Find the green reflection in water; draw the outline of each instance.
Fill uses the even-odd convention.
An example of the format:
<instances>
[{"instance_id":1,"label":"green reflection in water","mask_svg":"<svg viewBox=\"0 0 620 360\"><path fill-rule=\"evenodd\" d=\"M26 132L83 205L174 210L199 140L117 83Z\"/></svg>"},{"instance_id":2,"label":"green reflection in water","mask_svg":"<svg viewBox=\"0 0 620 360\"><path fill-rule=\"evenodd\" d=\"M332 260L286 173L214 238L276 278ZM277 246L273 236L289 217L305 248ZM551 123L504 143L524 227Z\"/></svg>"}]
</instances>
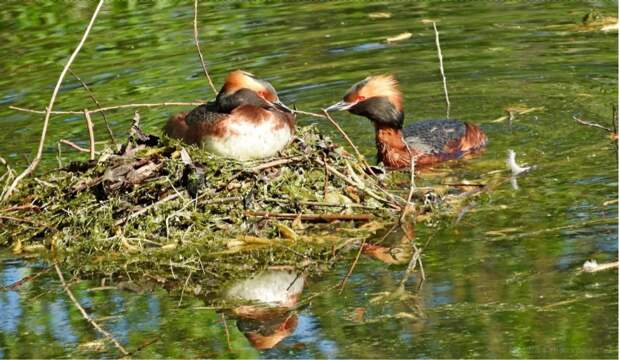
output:
<instances>
[{"instance_id":1,"label":"green reflection in water","mask_svg":"<svg viewBox=\"0 0 620 360\"><path fill-rule=\"evenodd\" d=\"M314 299L300 314L296 332L272 350L259 353L229 319L233 354L227 351L223 328L215 310L193 310L202 302L187 296L179 309L178 299L160 290L150 294L105 291L87 292L94 284L79 282L73 289L95 317L115 316L103 324L132 350L158 337L162 337L136 355L145 357L617 357L617 271L584 275L575 272L588 257L611 262L617 258L617 204L604 204L618 196L617 169L613 148L598 130L579 126L571 118L575 114L606 125L617 96L617 32L581 31L576 25L593 6L607 16L617 16L616 2L385 2L201 3L199 12L202 47L217 85L228 71L239 67L272 81L285 101L312 112L339 99L351 84L370 74L395 73L404 92L407 121L444 116L444 102L431 25L420 22L423 18L438 19L453 116L481 124L492 141L483 157L449 167L450 179L475 179L492 170L503 169L507 148L517 150L518 160L539 165L535 172L519 179L519 191L507 183L476 200L457 225L447 224L438 230L418 227L419 240L436 231L424 258L428 280L417 294L399 301L370 303L375 294L395 289L405 268L363 258L342 296L333 291ZM102 104L197 100L211 97L192 42L192 3L157 1L147 4L116 1L107 3L72 69L89 84ZM8 1L0 15L0 49L4 55L0 60L4 76L0 78L0 155L20 167L34 154L42 117L8 110L7 104L43 109L64 62L77 42L95 4L87 1L39 1L29 4ZM52 275L44 275L16 291L0 292L0 357L115 356L82 346L98 338L58 287ZM87 138L80 116L53 116L44 166L54 166L55 142L62 137L84 145ZM367 156L374 156L373 128L367 120L340 113L337 118ZM57 109L78 109L92 105L77 81L68 76L57 103ZM504 122L493 122L507 106L521 104L545 109L516 117L511 128ZM157 131L175 109L140 110L146 130ZM0 266L3 286L32 272L23 264L7 260ZM348 269L347 262L322 279L310 279L306 294L316 292L338 281ZM116 135L125 134L132 112L109 113ZM444 175L419 175L419 185L441 182ZM387 45L385 38L410 31L413 38ZM96 138L107 139L101 118L96 118ZM370 12L391 12L388 19L369 19ZM363 308L363 322L353 317L357 308ZM326 123L321 128L339 138ZM301 117L304 125L315 120ZM415 289L413 278L407 288Z\"/></svg>"}]
</instances>

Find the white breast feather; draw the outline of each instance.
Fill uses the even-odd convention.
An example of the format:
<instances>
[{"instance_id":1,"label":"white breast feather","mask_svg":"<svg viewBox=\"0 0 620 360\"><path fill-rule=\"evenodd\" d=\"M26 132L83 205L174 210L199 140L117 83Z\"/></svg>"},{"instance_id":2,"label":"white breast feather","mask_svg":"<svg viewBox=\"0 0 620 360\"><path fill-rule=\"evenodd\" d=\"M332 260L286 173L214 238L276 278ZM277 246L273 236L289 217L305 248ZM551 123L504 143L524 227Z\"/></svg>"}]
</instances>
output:
<instances>
[{"instance_id":1,"label":"white breast feather","mask_svg":"<svg viewBox=\"0 0 620 360\"><path fill-rule=\"evenodd\" d=\"M226 157L244 161L245 160L259 159L274 156L277 152L281 150L291 141L292 137L290 129L286 126L275 129L273 123L269 122L263 122L258 124L244 121L240 121L235 123L230 124L229 128L232 135L223 137L208 137L204 139L203 145L207 151Z\"/></svg>"}]
</instances>

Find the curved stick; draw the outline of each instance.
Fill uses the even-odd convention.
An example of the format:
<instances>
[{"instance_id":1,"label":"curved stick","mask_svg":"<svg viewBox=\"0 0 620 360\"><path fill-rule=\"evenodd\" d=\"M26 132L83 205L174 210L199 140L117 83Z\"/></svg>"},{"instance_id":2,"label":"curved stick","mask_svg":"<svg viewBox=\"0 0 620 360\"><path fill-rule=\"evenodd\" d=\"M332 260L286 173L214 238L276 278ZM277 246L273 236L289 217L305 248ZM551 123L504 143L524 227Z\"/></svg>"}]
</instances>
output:
<instances>
[{"instance_id":1,"label":"curved stick","mask_svg":"<svg viewBox=\"0 0 620 360\"><path fill-rule=\"evenodd\" d=\"M78 309L84 318L100 333L106 338L111 341L120 352L124 355L129 355L129 353L115 338L92 319L92 318L79 303L69 288L67 284L57 263L58 262L54 262L54 266L58 276L63 288L71 300Z\"/></svg>"},{"instance_id":2,"label":"curved stick","mask_svg":"<svg viewBox=\"0 0 620 360\"><path fill-rule=\"evenodd\" d=\"M111 106L104 107L93 110L89 110L89 113L92 114L111 110L131 108L151 108L156 107L179 106L196 106L203 105L205 102L164 102L162 103L145 103L127 104ZM46 111L25 108L14 106L9 106L10 109L25 112L41 114L45 114ZM74 110L70 111L51 111L50 114L71 115L83 115L83 111Z\"/></svg>"},{"instance_id":3,"label":"curved stick","mask_svg":"<svg viewBox=\"0 0 620 360\"><path fill-rule=\"evenodd\" d=\"M49 104L46 109L43 127L39 144L36 156L31 163L22 173L17 176L9 187L3 194L0 202L7 200L15 189L21 180L33 172L38 165L42 157L48 126L52 110L54 104L61 85L68 70L81 49L93 26L99 12L105 0L100 0L82 37L80 41L70 57L67 63L64 67L59 77L51 97Z\"/></svg>"},{"instance_id":4,"label":"curved stick","mask_svg":"<svg viewBox=\"0 0 620 360\"><path fill-rule=\"evenodd\" d=\"M204 60L204 58L200 48L198 37L197 17L198 11L198 0L194 0L194 19L193 23L194 27L194 39L195 43L201 63L204 72L209 84L213 91L216 96L218 94L217 90L213 83Z\"/></svg>"},{"instance_id":5,"label":"curved stick","mask_svg":"<svg viewBox=\"0 0 620 360\"><path fill-rule=\"evenodd\" d=\"M440 66L440 70L443 82L444 93L445 95L447 107L446 114L446 118L450 118L450 102L448 94L447 84L447 80L444 72L443 59L442 53L439 40L439 35L435 21L432 22L435 34L435 38L438 55Z\"/></svg>"}]
</instances>

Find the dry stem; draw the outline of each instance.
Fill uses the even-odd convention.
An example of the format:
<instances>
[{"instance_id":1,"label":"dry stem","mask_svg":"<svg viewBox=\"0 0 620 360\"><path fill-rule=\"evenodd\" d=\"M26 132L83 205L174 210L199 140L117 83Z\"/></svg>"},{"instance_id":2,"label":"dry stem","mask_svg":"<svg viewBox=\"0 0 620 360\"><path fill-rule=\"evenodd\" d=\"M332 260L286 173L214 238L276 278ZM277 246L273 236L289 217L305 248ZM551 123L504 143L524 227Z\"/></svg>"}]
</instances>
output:
<instances>
[{"instance_id":1,"label":"dry stem","mask_svg":"<svg viewBox=\"0 0 620 360\"><path fill-rule=\"evenodd\" d=\"M197 18L198 10L198 0L194 0L194 18L193 22L194 30L194 39L195 43L201 63L205 76L206 76L210 86L216 96L218 92L216 88L213 83L204 60L203 55L200 48L198 36Z\"/></svg>"},{"instance_id":2,"label":"dry stem","mask_svg":"<svg viewBox=\"0 0 620 360\"><path fill-rule=\"evenodd\" d=\"M439 34L437 29L436 22L432 21L435 34L435 39L438 55L440 66L440 70L443 82L444 93L445 95L447 107L446 114L446 118L450 118L450 102L448 94L447 84L447 80L445 75L443 63L443 58L439 40Z\"/></svg>"},{"instance_id":3,"label":"dry stem","mask_svg":"<svg viewBox=\"0 0 620 360\"><path fill-rule=\"evenodd\" d=\"M96 98L94 94L84 81L76 74L70 69L69 70L69 71L81 84L90 97L98 108L101 108L101 105ZM111 141L113 145L116 145L116 142L112 129L111 129L106 117L105 112L101 112L102 117L109 135Z\"/></svg>"},{"instance_id":4,"label":"dry stem","mask_svg":"<svg viewBox=\"0 0 620 360\"><path fill-rule=\"evenodd\" d=\"M70 57L67 63L64 67L59 77L45 112L45 116L40 140L36 156L27 168L15 178L9 188L4 193L0 202L7 200L11 195L21 180L32 173L36 168L42 157L45 140L53 106L62 83L67 72L83 45L90 32L100 10L105 0L100 0L82 37L80 41Z\"/></svg>"},{"instance_id":5,"label":"dry stem","mask_svg":"<svg viewBox=\"0 0 620 360\"><path fill-rule=\"evenodd\" d=\"M161 103L143 103L127 104L112 106L104 107L89 111L90 115L97 113L111 110L131 108L151 108L156 107L179 106L196 106L203 105L203 102L165 102ZM32 113L42 114L46 114L46 111L25 108L14 106L9 106L9 108L14 110ZM52 111L49 113L56 115L56 114L61 115L77 114L79 115L83 114L83 110L78 111L74 110L72 111Z\"/></svg>"},{"instance_id":6,"label":"dry stem","mask_svg":"<svg viewBox=\"0 0 620 360\"><path fill-rule=\"evenodd\" d=\"M231 343L230 334L228 327L227 320L226 322L226 317L224 313L221 313L220 312L222 324L223 322L225 332L227 345L229 353L230 352L232 352L232 347Z\"/></svg>"},{"instance_id":7,"label":"dry stem","mask_svg":"<svg viewBox=\"0 0 620 360\"><path fill-rule=\"evenodd\" d=\"M370 221L374 219L374 216L370 214L341 214L337 213L327 214L307 214L285 213L275 213L260 211L247 211L246 215L254 217L295 220L299 218L303 221L331 222L336 220L351 221Z\"/></svg>"},{"instance_id":8,"label":"dry stem","mask_svg":"<svg viewBox=\"0 0 620 360\"><path fill-rule=\"evenodd\" d=\"M599 124L587 121L580 119L575 116L573 116L573 119L577 122L583 125L598 128L604 130L611 133L614 132L611 128L606 127Z\"/></svg>"},{"instance_id":9,"label":"dry stem","mask_svg":"<svg viewBox=\"0 0 620 360\"><path fill-rule=\"evenodd\" d=\"M338 123L334 121L325 109L322 109L325 118L329 120L332 124L341 134L353 149L355 152L359 160L365 165L367 169L372 172L372 170L370 166L367 162L365 158L360 152L357 147L342 128L338 125Z\"/></svg>"},{"instance_id":10,"label":"dry stem","mask_svg":"<svg viewBox=\"0 0 620 360\"><path fill-rule=\"evenodd\" d=\"M62 286L65 291L74 304L78 309L86 320L100 333L106 338L111 341L120 352L124 355L128 355L129 353L112 335L105 330L93 320L79 303L69 288L67 284L57 263L58 262L54 262L55 269L62 284Z\"/></svg>"},{"instance_id":11,"label":"dry stem","mask_svg":"<svg viewBox=\"0 0 620 360\"><path fill-rule=\"evenodd\" d=\"M84 113L87 127L89 136L89 143L90 145L89 150L90 156L89 160L94 160L95 158L95 144L94 131L93 127L94 127L92 120L89 113L87 109L84 109Z\"/></svg>"},{"instance_id":12,"label":"dry stem","mask_svg":"<svg viewBox=\"0 0 620 360\"><path fill-rule=\"evenodd\" d=\"M353 262L350 267L348 272L342 280L340 286L339 294L343 294L342 293L345 287L346 283L352 274L354 269L357 264L367 240L367 238L364 238L359 248L355 258Z\"/></svg>"},{"instance_id":13,"label":"dry stem","mask_svg":"<svg viewBox=\"0 0 620 360\"><path fill-rule=\"evenodd\" d=\"M78 151L83 152L88 152L91 150L87 149L86 149L70 141L65 139L62 139L58 141L60 142L58 143L66 145Z\"/></svg>"},{"instance_id":14,"label":"dry stem","mask_svg":"<svg viewBox=\"0 0 620 360\"><path fill-rule=\"evenodd\" d=\"M154 207L158 206L168 201L170 201L179 197L179 193L175 193L168 196L137 211L124 218L120 219L114 223L117 226L121 225L124 223L146 212L150 209Z\"/></svg>"}]
</instances>

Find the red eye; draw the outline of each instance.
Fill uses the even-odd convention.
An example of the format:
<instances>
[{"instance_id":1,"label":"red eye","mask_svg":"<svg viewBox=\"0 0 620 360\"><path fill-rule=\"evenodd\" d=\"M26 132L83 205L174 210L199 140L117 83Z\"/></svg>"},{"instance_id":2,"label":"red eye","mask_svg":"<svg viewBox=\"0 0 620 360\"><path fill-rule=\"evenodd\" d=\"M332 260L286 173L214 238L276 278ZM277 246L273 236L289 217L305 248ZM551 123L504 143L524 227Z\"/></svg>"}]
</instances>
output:
<instances>
[{"instance_id":1,"label":"red eye","mask_svg":"<svg viewBox=\"0 0 620 360\"><path fill-rule=\"evenodd\" d=\"M367 98L365 97L360 95L358 96L357 97L357 101L360 102L365 100Z\"/></svg>"}]
</instances>

